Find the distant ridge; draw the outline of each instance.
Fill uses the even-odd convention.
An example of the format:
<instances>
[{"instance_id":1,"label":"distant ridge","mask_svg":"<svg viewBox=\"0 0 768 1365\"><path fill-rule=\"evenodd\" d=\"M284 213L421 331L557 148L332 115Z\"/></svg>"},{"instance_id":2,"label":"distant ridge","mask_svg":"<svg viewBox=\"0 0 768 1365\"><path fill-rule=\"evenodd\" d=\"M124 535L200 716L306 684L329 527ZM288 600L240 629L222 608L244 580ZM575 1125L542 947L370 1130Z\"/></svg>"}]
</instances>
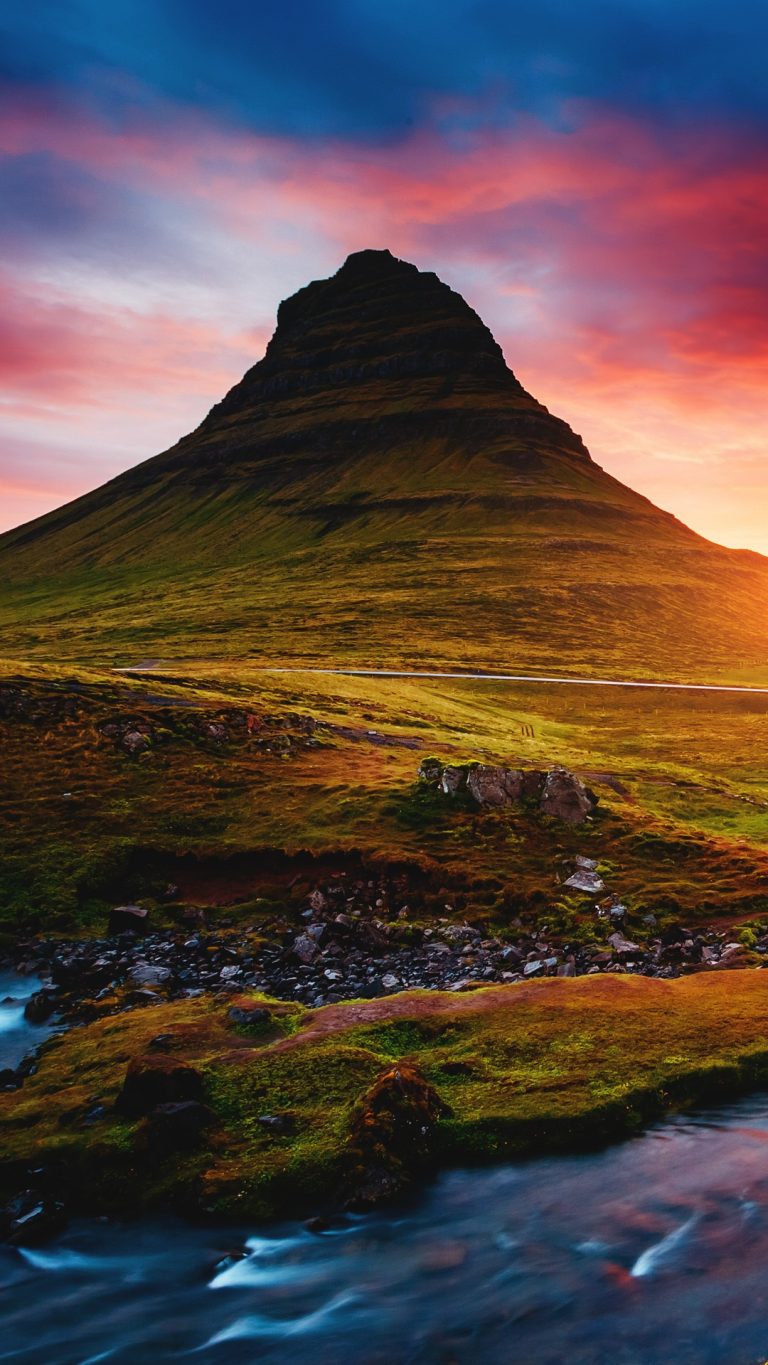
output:
<instances>
[{"instance_id":1,"label":"distant ridge","mask_svg":"<svg viewBox=\"0 0 768 1365\"><path fill-rule=\"evenodd\" d=\"M5 653L122 661L139 652L388 667L398 663L614 671L704 678L738 666L760 667L768 661L768 560L712 545L598 468L578 435L523 389L486 326L462 297L437 278L383 250L351 254L334 276L308 285L282 304L267 351L192 433L170 449L62 508L0 538L0 574L6 587L0 609L0 643Z\"/></svg>"}]
</instances>

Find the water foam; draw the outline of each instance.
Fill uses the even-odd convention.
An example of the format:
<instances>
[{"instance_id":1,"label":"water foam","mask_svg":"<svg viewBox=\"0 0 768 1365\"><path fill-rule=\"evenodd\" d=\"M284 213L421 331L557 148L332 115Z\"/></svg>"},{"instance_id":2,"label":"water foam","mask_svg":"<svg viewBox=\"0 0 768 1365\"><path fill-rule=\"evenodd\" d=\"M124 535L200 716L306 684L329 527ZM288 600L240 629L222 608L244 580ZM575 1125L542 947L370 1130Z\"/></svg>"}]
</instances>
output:
<instances>
[{"instance_id":1,"label":"water foam","mask_svg":"<svg viewBox=\"0 0 768 1365\"><path fill-rule=\"evenodd\" d=\"M677 1252L700 1221L699 1215L693 1215L676 1229L642 1253L631 1268L630 1275L634 1278L644 1278L654 1274L672 1260Z\"/></svg>"},{"instance_id":2,"label":"water foam","mask_svg":"<svg viewBox=\"0 0 768 1365\"><path fill-rule=\"evenodd\" d=\"M251 1315L238 1319L212 1337L198 1349L203 1350L215 1345L234 1340L266 1338L288 1338L321 1331L330 1325L342 1310L362 1301L358 1294L349 1292L336 1295L320 1308L293 1320L278 1320L259 1315Z\"/></svg>"}]
</instances>

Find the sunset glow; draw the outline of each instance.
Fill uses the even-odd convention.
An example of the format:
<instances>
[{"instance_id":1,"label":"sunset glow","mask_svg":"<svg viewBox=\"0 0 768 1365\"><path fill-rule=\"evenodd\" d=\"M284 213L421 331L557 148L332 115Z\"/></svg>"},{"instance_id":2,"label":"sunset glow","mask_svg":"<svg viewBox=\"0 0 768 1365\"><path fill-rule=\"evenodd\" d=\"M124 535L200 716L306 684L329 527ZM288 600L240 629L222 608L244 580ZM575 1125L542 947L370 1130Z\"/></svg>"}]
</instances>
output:
<instances>
[{"instance_id":1,"label":"sunset glow","mask_svg":"<svg viewBox=\"0 0 768 1365\"><path fill-rule=\"evenodd\" d=\"M655 15L662 40L651 54L616 34L610 76L591 81L589 11L580 35L566 19L553 51L525 5L514 42L502 6L421 6L416 19L394 6L409 41L395 42L393 7L364 6L330 69L313 69L312 37L319 20L293 5L255 18L228 0L229 27L209 51L203 8L190 4L182 53L163 47L163 7L116 5L110 25L91 4L60 6L33 64L23 20L9 37L10 68L0 115L0 195L3 203L0 347L2 398L2 528L36 516L175 442L264 351L277 303L309 279L332 273L351 249L383 246L437 273L462 292L493 329L523 385L580 431L596 461L713 540L768 552L766 434L768 429L765 235L768 206L768 159L757 75L705 6L696 6L701 42L693 55L675 49L676 19ZM257 65L250 99L234 67L239 43ZM144 10L153 61L140 51L128 16ZM284 57L280 82L258 81L277 51ZM681 62L702 78L675 86ZM641 8L627 4L625 14L642 34ZM326 26L350 7L329 5ZM231 86L216 74L226 54ZM538 72L535 97L525 74ZM436 41L437 22L452 30Z\"/></svg>"}]
</instances>

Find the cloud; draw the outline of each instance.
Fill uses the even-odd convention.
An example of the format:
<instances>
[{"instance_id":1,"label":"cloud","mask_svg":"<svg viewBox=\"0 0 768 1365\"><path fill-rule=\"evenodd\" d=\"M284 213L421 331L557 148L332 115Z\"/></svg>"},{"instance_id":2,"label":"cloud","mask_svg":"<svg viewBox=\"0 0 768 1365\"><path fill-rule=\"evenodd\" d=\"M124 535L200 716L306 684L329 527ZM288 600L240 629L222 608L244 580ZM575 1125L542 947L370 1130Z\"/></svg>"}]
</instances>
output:
<instances>
[{"instance_id":1,"label":"cloud","mask_svg":"<svg viewBox=\"0 0 768 1365\"><path fill-rule=\"evenodd\" d=\"M45 290L35 293L0 275L0 383L8 399L14 393L26 402L38 399L46 408L68 406L112 406L119 394L139 404L191 391L218 397L234 366L246 364L253 346L263 344L253 334L233 337L203 322L154 314L134 313L127 309L98 309L79 306L74 299Z\"/></svg>"},{"instance_id":2,"label":"cloud","mask_svg":"<svg viewBox=\"0 0 768 1365\"><path fill-rule=\"evenodd\" d=\"M564 105L583 98L664 123L701 123L726 117L765 124L768 108L763 57L768 30L768 15L759 0L674 0L625 0L608 4L600 0L440 0L262 0L109 0L41 0L8 14L2 45L6 81L47 86L64 99L75 96L117 123L138 107L148 110L169 101L254 132L313 140L337 137L372 143L403 138L423 123L437 100L447 116L456 106L481 106L483 118L506 127L522 113L561 127Z\"/></svg>"},{"instance_id":3,"label":"cloud","mask_svg":"<svg viewBox=\"0 0 768 1365\"><path fill-rule=\"evenodd\" d=\"M529 389L579 429L602 464L711 536L768 547L754 508L768 486L760 461L766 418L768 273L764 253L768 168L764 140L723 123L701 131L667 127L592 101L572 101L559 124L528 114L505 126L489 116L487 104L439 98L432 114L395 142L328 137L320 141L233 128L169 101L158 115L110 121L92 111L60 107L54 119L52 96L27 89L0 120L15 273L0 278L0 375L7 421L41 441L46 424L73 450L81 436L83 489L162 447L191 426L262 352L279 300L312 278L332 272L349 249L383 245L440 274L467 296L503 342L509 362Z\"/></svg>"},{"instance_id":4,"label":"cloud","mask_svg":"<svg viewBox=\"0 0 768 1365\"><path fill-rule=\"evenodd\" d=\"M114 306L83 305L75 296L0 275L0 427L3 436L0 463L0 530L10 527L59 505L173 443L200 422L211 406L264 348L268 335L253 330L233 331L201 320Z\"/></svg>"}]
</instances>

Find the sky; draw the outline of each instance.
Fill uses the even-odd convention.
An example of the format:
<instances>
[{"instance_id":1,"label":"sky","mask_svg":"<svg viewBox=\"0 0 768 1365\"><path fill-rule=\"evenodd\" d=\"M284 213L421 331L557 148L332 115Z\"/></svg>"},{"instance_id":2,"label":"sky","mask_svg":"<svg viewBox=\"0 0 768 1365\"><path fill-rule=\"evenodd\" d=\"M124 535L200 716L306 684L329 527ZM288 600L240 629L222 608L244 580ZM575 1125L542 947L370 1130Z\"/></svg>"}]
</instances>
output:
<instances>
[{"instance_id":1,"label":"sky","mask_svg":"<svg viewBox=\"0 0 768 1365\"><path fill-rule=\"evenodd\" d=\"M462 293L491 327L521 383L580 433L597 462L711 539L768 553L768 87L765 77L768 7L761 0L376 0L40 0L23 6L0 0L0 530L30 520L174 443L264 352L279 301L310 280L332 274L351 250L384 247L438 274Z\"/></svg>"}]
</instances>

